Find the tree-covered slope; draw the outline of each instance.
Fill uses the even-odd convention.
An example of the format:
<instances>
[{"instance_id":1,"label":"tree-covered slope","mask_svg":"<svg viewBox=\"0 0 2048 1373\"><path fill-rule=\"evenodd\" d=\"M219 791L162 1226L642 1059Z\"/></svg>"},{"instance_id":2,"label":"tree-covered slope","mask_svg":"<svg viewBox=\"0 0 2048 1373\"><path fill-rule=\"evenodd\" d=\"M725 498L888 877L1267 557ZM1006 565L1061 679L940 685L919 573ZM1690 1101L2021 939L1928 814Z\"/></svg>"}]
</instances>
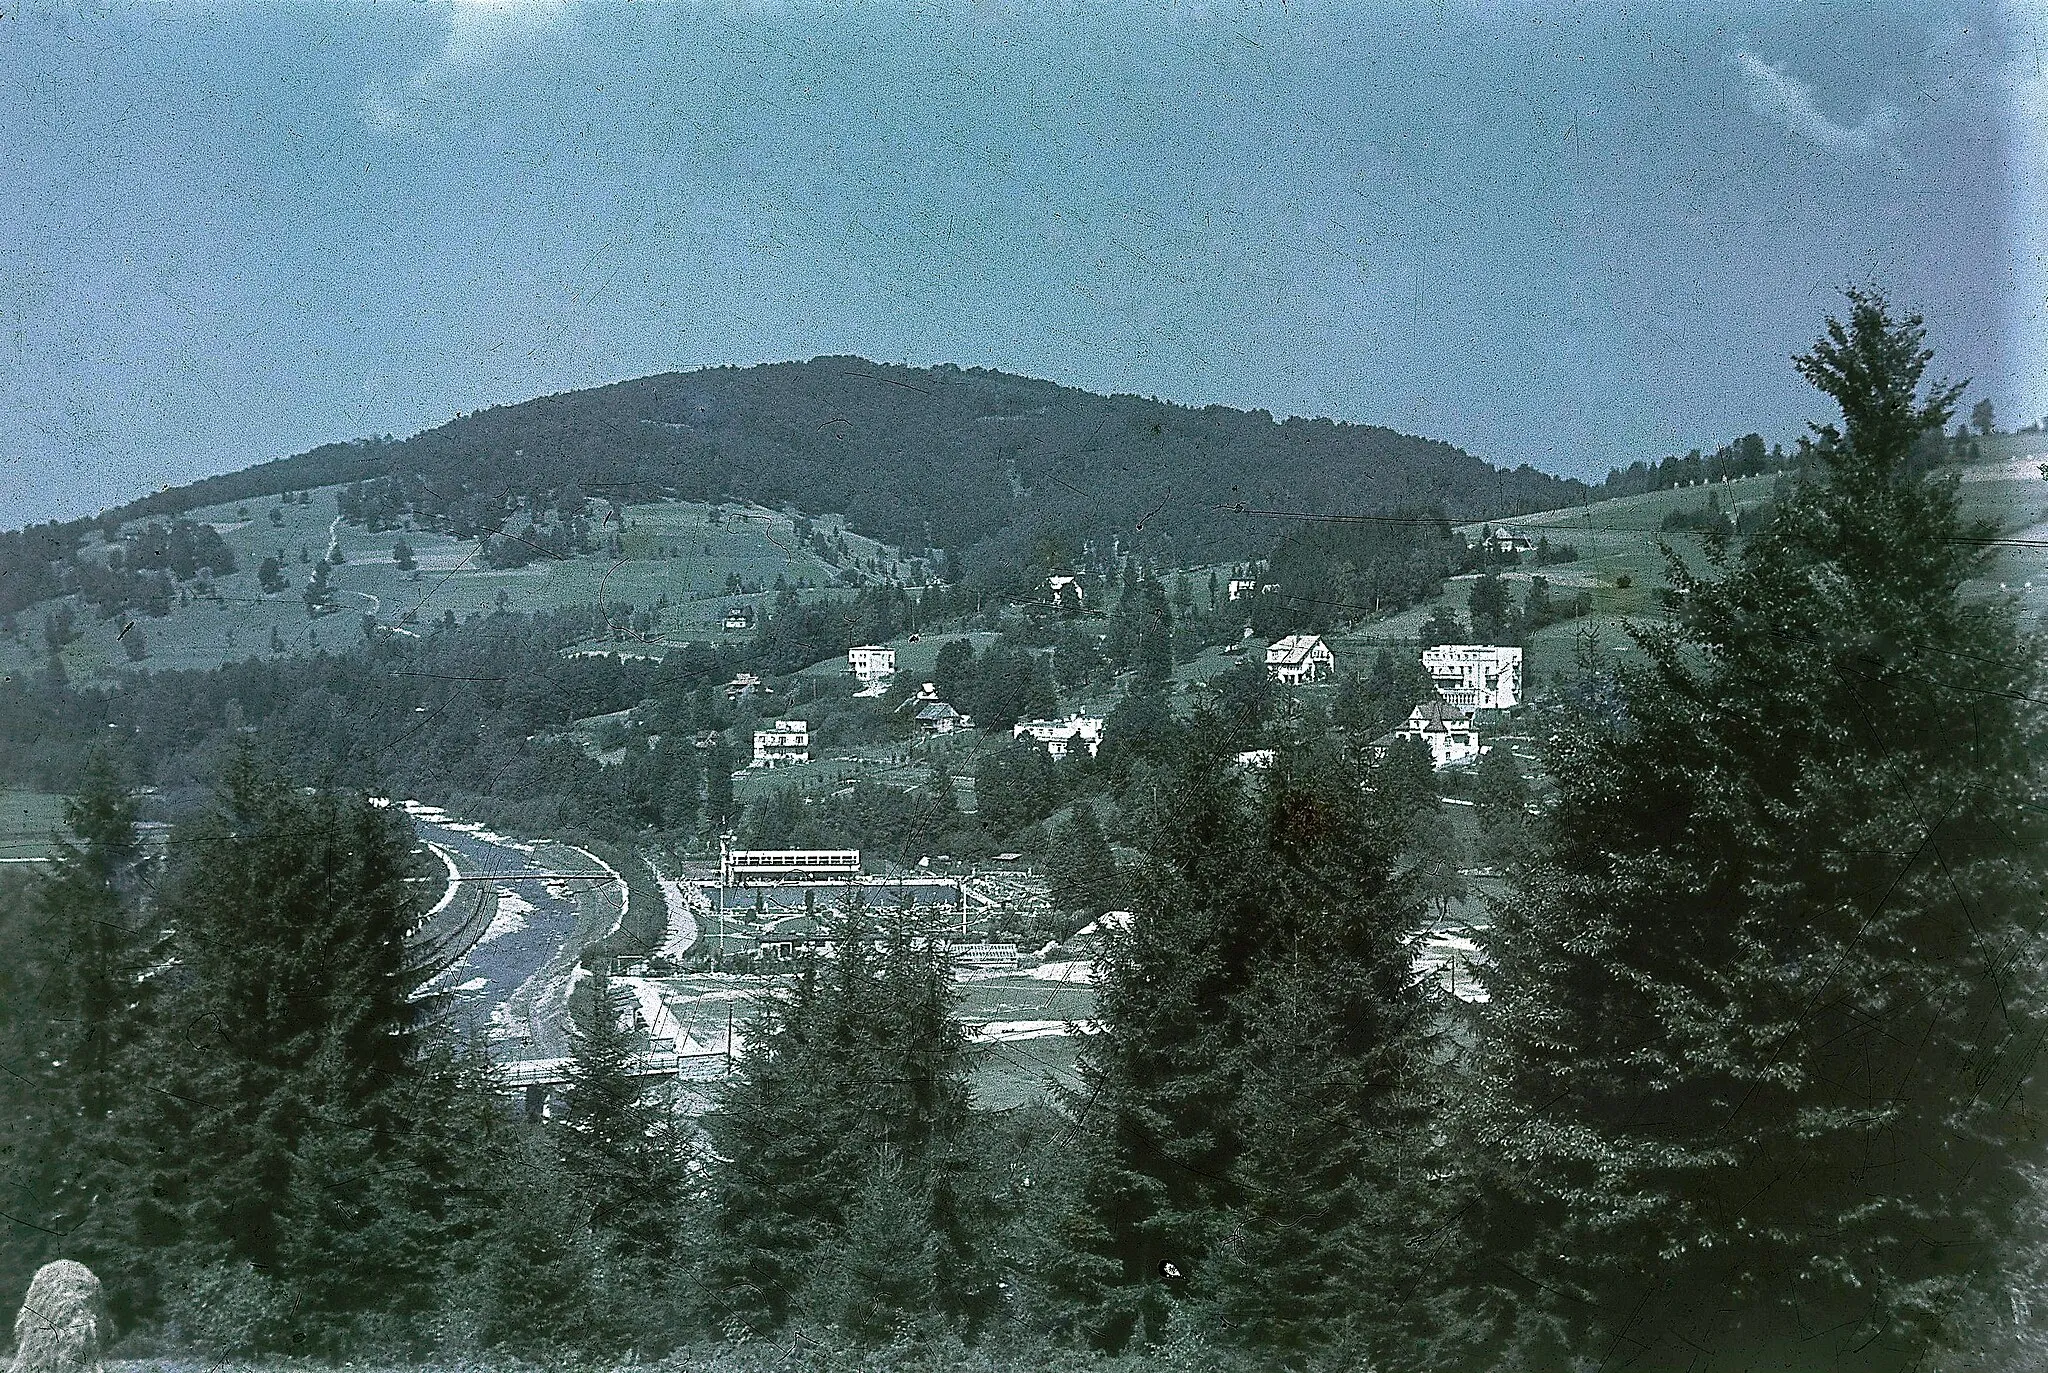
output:
<instances>
[{"instance_id":1,"label":"tree-covered slope","mask_svg":"<svg viewBox=\"0 0 2048 1373\"><path fill-rule=\"evenodd\" d=\"M1128 396L1110 397L981 369L909 369L844 356L660 375L478 411L403 440L337 444L150 496L121 512L127 518L384 475L421 479L440 502L471 499L484 508L576 483L587 495L619 499L730 497L844 514L855 529L897 545L946 548L981 566L1021 567L1052 538L1062 544L1115 537L1178 558L1262 553L1272 540L1271 519L1231 510L1378 511L1426 505L1463 520L1576 503L1586 488L1527 468L1501 471L1447 443L1327 420L1288 420L1216 406L1194 409Z\"/></svg>"}]
</instances>

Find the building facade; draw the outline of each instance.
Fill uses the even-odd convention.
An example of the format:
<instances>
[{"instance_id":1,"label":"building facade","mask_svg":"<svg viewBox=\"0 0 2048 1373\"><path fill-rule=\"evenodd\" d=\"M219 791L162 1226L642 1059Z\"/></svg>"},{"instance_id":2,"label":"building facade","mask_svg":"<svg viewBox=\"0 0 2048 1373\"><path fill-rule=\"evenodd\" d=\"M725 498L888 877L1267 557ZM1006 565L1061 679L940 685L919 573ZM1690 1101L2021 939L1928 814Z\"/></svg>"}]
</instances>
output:
<instances>
[{"instance_id":1,"label":"building facade","mask_svg":"<svg viewBox=\"0 0 2048 1373\"><path fill-rule=\"evenodd\" d=\"M1421 662L1446 702L1464 710L1509 709L1522 703L1523 648L1514 647L1444 644L1422 650Z\"/></svg>"},{"instance_id":2,"label":"building facade","mask_svg":"<svg viewBox=\"0 0 2048 1373\"><path fill-rule=\"evenodd\" d=\"M754 733L752 766L763 767L806 763L811 760L810 739L807 722L802 720L777 720L771 729L758 730Z\"/></svg>"},{"instance_id":3,"label":"building facade","mask_svg":"<svg viewBox=\"0 0 2048 1373\"><path fill-rule=\"evenodd\" d=\"M861 682L868 683L893 675L896 670L896 651L892 648L872 645L849 648L847 657L849 669Z\"/></svg>"},{"instance_id":4,"label":"building facade","mask_svg":"<svg viewBox=\"0 0 2048 1373\"><path fill-rule=\"evenodd\" d=\"M1469 714L1440 697L1434 697L1414 709L1406 722L1392 733L1390 739L1419 739L1429 748L1433 767L1438 770L1471 762L1479 756L1481 749L1477 729Z\"/></svg>"},{"instance_id":5,"label":"building facade","mask_svg":"<svg viewBox=\"0 0 2048 1373\"><path fill-rule=\"evenodd\" d=\"M1318 635L1295 634L1286 636L1272 643L1266 651L1266 666L1273 679L1284 684L1293 685L1320 680L1334 669L1334 655Z\"/></svg>"},{"instance_id":6,"label":"building facade","mask_svg":"<svg viewBox=\"0 0 2048 1373\"><path fill-rule=\"evenodd\" d=\"M1057 720L1041 720L1021 722L1013 726L1013 739L1029 738L1043 745L1053 758L1061 759L1074 747L1084 747L1091 758L1098 753L1105 721L1100 718L1076 715Z\"/></svg>"}]
</instances>

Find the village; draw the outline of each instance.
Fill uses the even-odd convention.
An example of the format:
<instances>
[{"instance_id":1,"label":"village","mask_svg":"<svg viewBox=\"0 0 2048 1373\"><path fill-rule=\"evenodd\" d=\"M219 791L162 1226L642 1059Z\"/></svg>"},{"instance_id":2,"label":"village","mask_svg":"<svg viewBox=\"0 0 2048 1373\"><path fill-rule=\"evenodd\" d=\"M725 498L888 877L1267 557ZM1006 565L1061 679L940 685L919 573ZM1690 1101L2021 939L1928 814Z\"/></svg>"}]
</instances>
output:
<instances>
[{"instance_id":1,"label":"village","mask_svg":"<svg viewBox=\"0 0 2048 1373\"><path fill-rule=\"evenodd\" d=\"M571 1066L565 1030L575 987L595 967L632 993L621 1003L643 1075L675 1083L676 1101L702 1110L712 1099L701 1085L729 1071L753 1007L808 957L830 958L850 931L877 945L899 930L947 952L962 999L959 1013L978 1064L980 1092L989 1102L1023 1101L1072 1076L1076 1037L1095 1031L1093 983L1103 943L1130 924L1130 911L1113 909L1075 918L1058 910L1042 857L1007 851L969 860L938 851L904 864L855 848L749 846L731 831L719 837L716 855L669 855L656 873L664 909L660 937L642 952L576 956L568 922L554 951L536 947L524 981L486 983L470 966L508 927L500 917L446 981L469 996L506 1078L536 1118L556 1109ZM1492 748L1523 741L1515 723L1525 703L1524 649L1510 644L1444 643L1409 649L1433 689L1395 728L1360 744L1373 757L1402 742L1419 747L1451 788ZM906 757L961 769L977 750L1025 746L1054 763L1101 753L1111 711L1081 708L987 730L941 695L936 682L904 678L903 644L852 645L836 670L858 708L904 714L913 723ZM870 751L825 749L808 718L773 712L774 689L757 674L741 673L724 687L729 704L763 708L732 782L754 793L830 767L820 795L845 795L844 777L876 765ZM1327 690L1342 670L1337 653L1323 635L1291 632L1260 643L1248 631L1221 656L1235 665L1250 655L1282 695ZM1474 925L1485 918L1476 898L1445 906L1417 943L1416 968L1458 999L1484 998L1472 967ZM530 912L549 903L543 896L521 897L515 881L498 886L499 909ZM1274 747L1237 751L1234 767L1254 776L1276 763ZM1054 575L1047 596L1072 605L1083 592L1078 577ZM1255 569L1228 584L1232 600L1248 600L1259 588ZM734 629L754 627L749 606L731 610ZM592 889L565 890L558 881L553 894L587 903ZM1493 873L1469 866L1462 878L1483 885ZM454 871L461 859L438 841L434 847ZM470 842L493 838L471 827Z\"/></svg>"}]
</instances>

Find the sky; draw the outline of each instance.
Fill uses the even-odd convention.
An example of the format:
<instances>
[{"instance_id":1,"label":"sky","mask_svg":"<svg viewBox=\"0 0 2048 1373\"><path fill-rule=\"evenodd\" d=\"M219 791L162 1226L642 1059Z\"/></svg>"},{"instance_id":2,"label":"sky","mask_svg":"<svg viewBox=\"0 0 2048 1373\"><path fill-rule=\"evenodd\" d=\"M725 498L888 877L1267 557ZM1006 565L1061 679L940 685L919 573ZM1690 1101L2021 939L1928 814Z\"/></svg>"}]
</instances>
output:
<instances>
[{"instance_id":1,"label":"sky","mask_svg":"<svg viewBox=\"0 0 2048 1373\"><path fill-rule=\"evenodd\" d=\"M1970 378L2008 425L2048 413L2048 12L2037 6L1777 3L1752 8L1562 3L1267 4L731 3L385 0L332 4L18 4L0 14L0 527L84 515L148 491L346 438L414 433L464 411L661 371L853 353L884 361L993 367L1086 388L1385 425L1454 442L1490 461L1581 476L1754 432L1788 442L1826 410L1790 366L1851 282L1874 281L1928 320L1938 373Z\"/></svg>"}]
</instances>

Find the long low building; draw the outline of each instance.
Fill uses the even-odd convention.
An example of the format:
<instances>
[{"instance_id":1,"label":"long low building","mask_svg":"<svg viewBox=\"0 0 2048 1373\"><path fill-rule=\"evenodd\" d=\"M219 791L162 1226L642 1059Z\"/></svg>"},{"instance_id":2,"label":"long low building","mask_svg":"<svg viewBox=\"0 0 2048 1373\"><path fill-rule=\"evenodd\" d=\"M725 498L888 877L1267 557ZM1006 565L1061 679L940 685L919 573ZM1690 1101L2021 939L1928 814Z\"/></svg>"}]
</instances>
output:
<instances>
[{"instance_id":1,"label":"long low building","mask_svg":"<svg viewBox=\"0 0 2048 1373\"><path fill-rule=\"evenodd\" d=\"M814 879L844 879L860 873L860 850L818 850L800 849L740 850L721 846L720 877L723 884Z\"/></svg>"},{"instance_id":2,"label":"long low building","mask_svg":"<svg viewBox=\"0 0 2048 1373\"><path fill-rule=\"evenodd\" d=\"M1013 739L1028 738L1044 746L1054 759L1064 758L1075 746L1084 747L1091 757L1097 754L1102 740L1105 722L1102 718L1074 715L1056 720L1034 720L1021 722L1013 726Z\"/></svg>"}]
</instances>

